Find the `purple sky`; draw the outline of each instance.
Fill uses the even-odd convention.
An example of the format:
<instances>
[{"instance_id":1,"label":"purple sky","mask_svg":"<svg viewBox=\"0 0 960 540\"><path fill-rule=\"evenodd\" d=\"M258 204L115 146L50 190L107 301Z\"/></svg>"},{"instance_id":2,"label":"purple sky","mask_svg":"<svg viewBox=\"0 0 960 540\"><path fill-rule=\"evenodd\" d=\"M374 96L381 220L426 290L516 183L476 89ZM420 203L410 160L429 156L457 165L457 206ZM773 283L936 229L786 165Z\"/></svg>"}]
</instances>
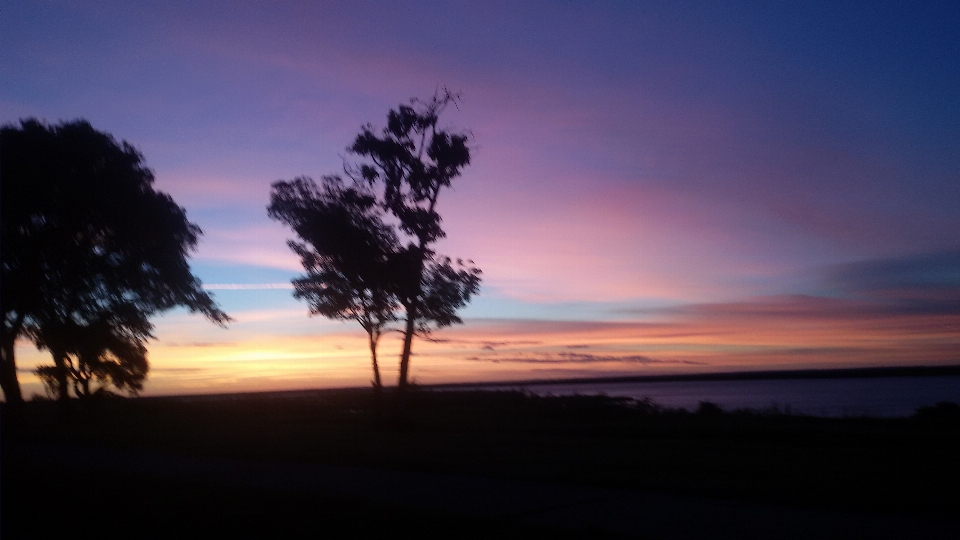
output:
<instances>
[{"instance_id":1,"label":"purple sky","mask_svg":"<svg viewBox=\"0 0 960 540\"><path fill-rule=\"evenodd\" d=\"M157 187L172 194L207 234L193 260L196 274L208 284L285 283L298 273L298 262L283 242L290 234L265 216L271 181L339 172L346 147L364 123L382 124L388 110L414 96L429 97L440 85L462 92L463 100L441 122L472 130L475 148L473 164L439 203L449 237L441 251L473 259L484 272L483 294L464 313L469 323L451 333L463 347L425 345L413 368L425 380L668 370L959 362L960 358L960 6L949 2L613 2L329 3L305 2L20 2L0 7L0 122L33 116L53 122L81 117L140 148L157 175ZM159 341L152 348L154 391L363 384L367 375L362 353L343 353L343 372L326 371L311 343L337 351L332 341L362 336L360 327L306 318L306 308L282 289L216 290L218 300L239 322L226 331L176 312L157 320ZM273 367L231 373L239 350ZM583 336L592 357L556 355ZM685 330L686 340L650 332L655 327ZM485 347L506 334L519 336L511 346ZM186 343L205 344L205 354L175 350ZM497 354L498 363L469 360Z\"/></svg>"}]
</instances>

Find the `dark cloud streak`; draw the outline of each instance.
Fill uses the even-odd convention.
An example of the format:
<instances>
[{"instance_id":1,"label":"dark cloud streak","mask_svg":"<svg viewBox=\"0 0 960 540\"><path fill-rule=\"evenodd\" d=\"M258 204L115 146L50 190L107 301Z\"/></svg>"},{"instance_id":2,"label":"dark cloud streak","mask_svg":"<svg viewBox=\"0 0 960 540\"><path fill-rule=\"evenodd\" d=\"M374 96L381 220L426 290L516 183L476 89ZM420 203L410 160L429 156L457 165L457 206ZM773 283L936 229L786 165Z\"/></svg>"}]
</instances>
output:
<instances>
[{"instance_id":1,"label":"dark cloud streak","mask_svg":"<svg viewBox=\"0 0 960 540\"><path fill-rule=\"evenodd\" d=\"M703 365L699 362L684 360L662 360L640 355L627 355L623 356L605 355L599 355L576 353L562 352L560 353L532 354L528 356L514 356L468 357L467 360L479 362L505 363L544 364L586 364L605 363L650 364L680 364Z\"/></svg>"},{"instance_id":2,"label":"dark cloud streak","mask_svg":"<svg viewBox=\"0 0 960 540\"><path fill-rule=\"evenodd\" d=\"M960 249L939 252L859 262L836 266L824 271L824 279L828 288L844 296L876 302L879 309L907 314L935 314L953 315L960 314Z\"/></svg>"}]
</instances>

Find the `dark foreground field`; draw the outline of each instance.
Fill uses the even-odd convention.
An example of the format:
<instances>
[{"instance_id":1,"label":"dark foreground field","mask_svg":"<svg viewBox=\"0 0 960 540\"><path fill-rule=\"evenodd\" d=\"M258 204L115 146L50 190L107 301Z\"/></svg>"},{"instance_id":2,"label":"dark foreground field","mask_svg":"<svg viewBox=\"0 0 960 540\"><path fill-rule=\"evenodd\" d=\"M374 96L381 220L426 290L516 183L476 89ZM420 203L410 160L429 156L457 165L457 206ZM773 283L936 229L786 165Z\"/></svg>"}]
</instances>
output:
<instances>
[{"instance_id":1,"label":"dark foreground field","mask_svg":"<svg viewBox=\"0 0 960 540\"><path fill-rule=\"evenodd\" d=\"M369 389L205 398L108 399L84 408L75 403L66 420L50 402L29 402L16 422L3 410L0 509L3 539L82 535L165 538L197 533L233 537L525 537L638 536L652 538L960 537L960 414L947 406L907 419L827 419L754 412L723 412L707 406L695 413L660 410L650 404L595 397L539 397L507 392L413 392L403 420L394 418L389 394L379 415Z\"/></svg>"}]
</instances>

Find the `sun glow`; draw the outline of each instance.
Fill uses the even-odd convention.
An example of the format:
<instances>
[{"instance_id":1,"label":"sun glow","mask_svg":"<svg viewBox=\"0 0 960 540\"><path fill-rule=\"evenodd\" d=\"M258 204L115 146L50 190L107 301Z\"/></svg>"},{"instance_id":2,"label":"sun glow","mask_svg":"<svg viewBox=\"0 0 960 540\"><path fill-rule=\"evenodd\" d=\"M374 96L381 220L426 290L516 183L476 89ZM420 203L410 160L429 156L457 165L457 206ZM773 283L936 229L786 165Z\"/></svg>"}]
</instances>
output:
<instances>
[{"instance_id":1,"label":"sun glow","mask_svg":"<svg viewBox=\"0 0 960 540\"><path fill-rule=\"evenodd\" d=\"M475 319L415 341L411 372L413 381L424 384L458 382L726 371L750 369L783 369L953 363L960 361L960 316L878 312L857 302L794 297L771 297L743 303L696 306L663 311L658 321L574 321ZM367 386L373 378L367 338L358 325L307 317L301 308L240 312L229 329L218 328L193 315L172 315L159 320L158 339L150 344L151 370L144 395ZM38 364L50 364L49 354L24 343L16 348L25 395L44 392L32 371ZM379 367L384 384L395 384L401 343L398 332L385 335L378 348Z\"/></svg>"}]
</instances>

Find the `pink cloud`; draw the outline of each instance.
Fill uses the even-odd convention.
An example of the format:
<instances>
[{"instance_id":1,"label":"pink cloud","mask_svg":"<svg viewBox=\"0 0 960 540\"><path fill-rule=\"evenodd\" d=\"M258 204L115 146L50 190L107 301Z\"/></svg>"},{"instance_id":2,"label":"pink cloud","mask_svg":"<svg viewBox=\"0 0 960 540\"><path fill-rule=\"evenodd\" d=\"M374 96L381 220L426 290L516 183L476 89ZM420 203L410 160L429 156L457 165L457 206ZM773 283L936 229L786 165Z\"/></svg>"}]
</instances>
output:
<instances>
[{"instance_id":1,"label":"pink cloud","mask_svg":"<svg viewBox=\"0 0 960 540\"><path fill-rule=\"evenodd\" d=\"M195 257L196 261L248 265L294 271L302 271L299 259L286 244L286 240L292 236L277 225L268 222L263 225L244 226L235 228L207 227ZM265 216L262 221L267 221Z\"/></svg>"},{"instance_id":2,"label":"pink cloud","mask_svg":"<svg viewBox=\"0 0 960 540\"><path fill-rule=\"evenodd\" d=\"M188 208L201 208L213 206L260 205L265 206L269 191L269 181L262 178L240 178L228 176L212 176L185 172L161 173L158 170L157 189L168 193L180 204Z\"/></svg>"}]
</instances>

